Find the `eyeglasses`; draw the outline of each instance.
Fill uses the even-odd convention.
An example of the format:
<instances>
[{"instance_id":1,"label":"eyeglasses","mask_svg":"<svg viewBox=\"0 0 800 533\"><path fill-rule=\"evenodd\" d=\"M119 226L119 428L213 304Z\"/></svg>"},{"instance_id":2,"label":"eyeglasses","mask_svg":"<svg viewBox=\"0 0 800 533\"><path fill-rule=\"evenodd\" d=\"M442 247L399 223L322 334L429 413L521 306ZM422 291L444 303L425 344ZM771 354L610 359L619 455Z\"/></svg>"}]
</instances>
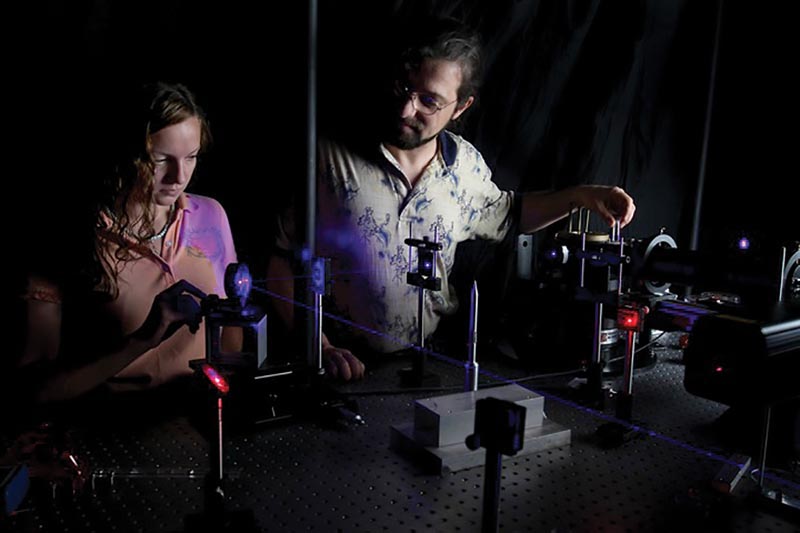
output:
<instances>
[{"instance_id":1,"label":"eyeglasses","mask_svg":"<svg viewBox=\"0 0 800 533\"><path fill-rule=\"evenodd\" d=\"M457 99L447 103L441 104L437 101L436 97L430 94L413 90L403 83L396 81L394 87L394 93L396 97L404 102L410 98L415 109L420 112L427 115L432 115L440 111L446 107L455 103Z\"/></svg>"}]
</instances>

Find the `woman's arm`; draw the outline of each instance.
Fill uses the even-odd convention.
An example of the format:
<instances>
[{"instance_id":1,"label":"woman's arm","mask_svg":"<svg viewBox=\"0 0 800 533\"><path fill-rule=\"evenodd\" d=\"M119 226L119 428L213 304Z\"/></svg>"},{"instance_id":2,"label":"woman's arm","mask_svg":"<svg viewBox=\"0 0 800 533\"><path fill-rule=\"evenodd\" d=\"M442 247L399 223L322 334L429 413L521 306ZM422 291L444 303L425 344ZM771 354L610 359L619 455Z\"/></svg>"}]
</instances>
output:
<instances>
[{"instance_id":1,"label":"woman's arm","mask_svg":"<svg viewBox=\"0 0 800 533\"><path fill-rule=\"evenodd\" d=\"M188 325L191 330L196 331L202 318L199 305L195 299L205 297L204 293L186 281L181 280L155 297L149 313L143 324L135 331L121 339L117 346L107 353L99 354L89 362L77 366L69 362L67 356L60 356L62 331L61 303L28 300L28 328L21 361L19 365L24 384L19 382L32 395L37 404L74 398L93 389L118 373L133 361L168 338L183 325Z\"/></svg>"}]
</instances>

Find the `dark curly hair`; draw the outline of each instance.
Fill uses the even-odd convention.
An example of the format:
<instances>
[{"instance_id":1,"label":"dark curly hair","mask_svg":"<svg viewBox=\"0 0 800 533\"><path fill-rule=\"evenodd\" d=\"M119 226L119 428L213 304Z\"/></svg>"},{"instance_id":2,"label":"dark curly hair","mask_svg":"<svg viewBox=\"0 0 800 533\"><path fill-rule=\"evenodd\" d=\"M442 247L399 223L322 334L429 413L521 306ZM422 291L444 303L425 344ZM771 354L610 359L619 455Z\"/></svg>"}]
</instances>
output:
<instances>
[{"instance_id":1,"label":"dark curly hair","mask_svg":"<svg viewBox=\"0 0 800 533\"><path fill-rule=\"evenodd\" d=\"M404 42L404 48L400 50L401 66L406 72L416 70L425 59L436 59L456 62L461 66L462 80L458 92L458 100L461 105L471 96L476 96L481 83L483 63L481 42L478 34L459 20L451 18L430 18L421 22L407 23L400 28L401 38Z\"/></svg>"}]
</instances>

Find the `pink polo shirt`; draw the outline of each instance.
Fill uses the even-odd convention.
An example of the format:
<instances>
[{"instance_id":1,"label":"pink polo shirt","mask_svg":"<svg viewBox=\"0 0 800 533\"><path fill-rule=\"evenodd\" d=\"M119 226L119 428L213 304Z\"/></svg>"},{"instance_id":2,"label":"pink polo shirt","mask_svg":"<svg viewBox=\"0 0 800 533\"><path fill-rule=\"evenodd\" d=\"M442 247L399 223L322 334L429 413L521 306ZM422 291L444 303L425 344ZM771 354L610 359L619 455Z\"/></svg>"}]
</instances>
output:
<instances>
[{"instance_id":1,"label":"pink polo shirt","mask_svg":"<svg viewBox=\"0 0 800 533\"><path fill-rule=\"evenodd\" d=\"M150 310L155 296L183 278L208 294L215 293L224 297L224 273L227 265L237 261L230 225L224 209L216 200L204 196L184 194L177 199L175 220L164 237L160 254L145 251L134 260L125 263L118 277L119 296L107 305L107 312L116 318L124 335L132 333L142 325ZM180 328L175 334L131 363L115 377L136 382L133 388L153 387L181 375L190 374L189 360L205 358L205 329L203 324L194 335L185 327ZM114 248L113 240L109 240L111 252Z\"/></svg>"}]
</instances>

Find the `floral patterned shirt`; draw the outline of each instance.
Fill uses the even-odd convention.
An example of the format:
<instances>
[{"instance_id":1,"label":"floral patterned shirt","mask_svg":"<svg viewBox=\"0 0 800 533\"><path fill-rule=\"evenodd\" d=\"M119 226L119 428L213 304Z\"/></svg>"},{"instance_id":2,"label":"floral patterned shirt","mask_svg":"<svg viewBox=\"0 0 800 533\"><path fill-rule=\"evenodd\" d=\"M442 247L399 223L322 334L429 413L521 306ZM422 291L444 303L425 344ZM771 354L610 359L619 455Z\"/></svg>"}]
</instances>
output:
<instances>
[{"instance_id":1,"label":"floral patterned shirt","mask_svg":"<svg viewBox=\"0 0 800 533\"><path fill-rule=\"evenodd\" d=\"M424 307L426 336L434 331L441 316L454 313L458 305L455 292L448 282L458 243L470 239L502 240L511 226L513 192L500 190L491 179L491 171L476 148L459 136L449 132L441 132L437 154L412 188L391 153L382 144L372 155L358 155L333 142L319 141L317 256L331 258L332 284L332 305L325 310L349 321L348 328L376 351L389 352L405 348L418 341L418 288L407 283L406 274L417 270L416 248L410 250L404 239L436 238L444 248L437 254L436 275L442 279L440 291L425 290Z\"/></svg>"}]
</instances>

